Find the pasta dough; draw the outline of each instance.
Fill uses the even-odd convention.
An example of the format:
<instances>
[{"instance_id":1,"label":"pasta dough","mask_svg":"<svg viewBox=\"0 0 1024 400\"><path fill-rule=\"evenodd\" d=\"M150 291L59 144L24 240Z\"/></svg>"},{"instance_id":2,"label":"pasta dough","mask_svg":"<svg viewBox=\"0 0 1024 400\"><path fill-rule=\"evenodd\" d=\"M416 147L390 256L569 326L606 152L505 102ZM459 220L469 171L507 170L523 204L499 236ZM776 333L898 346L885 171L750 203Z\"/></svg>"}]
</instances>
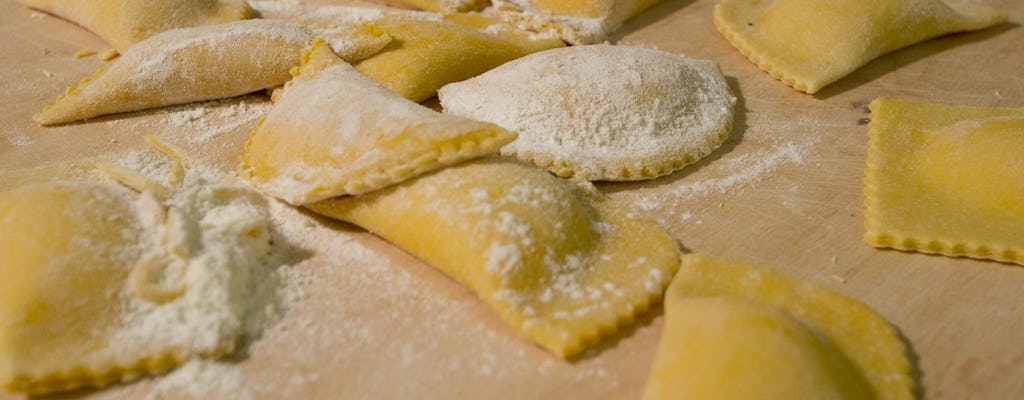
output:
<instances>
[{"instance_id":1,"label":"pasta dough","mask_svg":"<svg viewBox=\"0 0 1024 400\"><path fill-rule=\"evenodd\" d=\"M438 94L445 113L494 123L519 134L519 139L501 149L502 155L513 156L550 170L559 176L593 180L627 180L650 179L676 171L709 154L727 139L733 120L733 107L736 101L715 62L689 59L657 50L623 46L593 45L543 51L508 63L475 78L445 86Z\"/></svg>"},{"instance_id":2,"label":"pasta dough","mask_svg":"<svg viewBox=\"0 0 1024 400\"><path fill-rule=\"evenodd\" d=\"M249 18L250 10L245 0L19 0L22 4L48 12L77 23L95 33L120 52L125 52L134 44L162 32L178 28L212 25L241 20Z\"/></svg>"},{"instance_id":3,"label":"pasta dough","mask_svg":"<svg viewBox=\"0 0 1024 400\"><path fill-rule=\"evenodd\" d=\"M504 36L488 34L458 23L446 21L434 21L390 15L376 21L394 40L381 52L355 65L357 70L411 101L421 102L434 96L439 88L449 83L468 79L506 62L538 50L565 45L560 41L552 39L533 41L525 34L520 34L518 39L511 40ZM454 21L464 21L458 17Z\"/></svg>"},{"instance_id":4,"label":"pasta dough","mask_svg":"<svg viewBox=\"0 0 1024 400\"><path fill-rule=\"evenodd\" d=\"M867 399L874 398L872 391L862 375L845 355L818 331L774 307L726 297L679 299L670 297L664 335L645 399Z\"/></svg>"},{"instance_id":5,"label":"pasta dough","mask_svg":"<svg viewBox=\"0 0 1024 400\"><path fill-rule=\"evenodd\" d=\"M248 20L233 23L168 31L138 44L114 62L70 89L53 104L34 117L35 121L48 125L75 121L107 114L140 110L170 105L237 96L284 83L290 78L288 71L299 63L302 54L314 40L313 32L290 22L269 20ZM379 50L387 43L388 37L373 25L366 25L349 32L353 46L348 46L351 56L367 55L363 49Z\"/></svg>"},{"instance_id":6,"label":"pasta dough","mask_svg":"<svg viewBox=\"0 0 1024 400\"><path fill-rule=\"evenodd\" d=\"M135 195L126 189L107 185L80 183L56 183L0 193L0 214L4 223L0 225L5 240L0 241L0 250L5 255L2 267L4 277L0 283L0 381L8 390L35 393L89 386L103 386L148 369L159 370L168 368L186 358L175 349L161 349L148 358L119 360L117 354L106 354L106 342L118 325L118 315L109 311L118 309L120 301L111 295L121 291L134 260L140 257L143 250L135 245L140 241L150 241L134 203ZM76 368L99 372L94 376L72 372ZM74 313L63 307L50 305L75 305ZM66 365L67 360L75 360L81 365Z\"/></svg>"},{"instance_id":7,"label":"pasta dough","mask_svg":"<svg viewBox=\"0 0 1024 400\"><path fill-rule=\"evenodd\" d=\"M661 2L661 0L493 0L494 5L499 9L501 17L523 29L552 33L573 44L592 44L602 42L628 19L650 7Z\"/></svg>"},{"instance_id":8,"label":"pasta dough","mask_svg":"<svg viewBox=\"0 0 1024 400\"><path fill-rule=\"evenodd\" d=\"M772 271L697 255L684 255L681 267L666 293L666 324L645 392L645 399L710 398L774 399L787 398L913 399L913 382L905 348L894 329L883 319L863 304L819 287L790 279Z\"/></svg>"},{"instance_id":9,"label":"pasta dough","mask_svg":"<svg viewBox=\"0 0 1024 400\"><path fill-rule=\"evenodd\" d=\"M759 67L784 83L800 91L811 94L840 79L879 56L948 33L983 29L1004 22L1007 15L989 7L955 0L843 0L824 2L813 0L724 0L715 7L714 21L720 32L742 53Z\"/></svg>"},{"instance_id":10,"label":"pasta dough","mask_svg":"<svg viewBox=\"0 0 1024 400\"><path fill-rule=\"evenodd\" d=\"M460 164L365 195L334 198L305 206L314 212L358 225L392 242L471 289L496 310L497 314L530 340L564 357L577 354L660 300L663 291L679 264L678 244L656 223L636 218L603 198L589 183L564 182L539 169L500 159L483 159Z\"/></svg>"},{"instance_id":11,"label":"pasta dough","mask_svg":"<svg viewBox=\"0 0 1024 400\"><path fill-rule=\"evenodd\" d=\"M242 174L258 189L295 205L300 205L336 196L365 193L445 166L494 152L515 138L514 134L494 125L441 114L406 100L360 74L320 43L304 56L303 64L278 100L274 108L250 138L243 156Z\"/></svg>"},{"instance_id":12,"label":"pasta dough","mask_svg":"<svg viewBox=\"0 0 1024 400\"><path fill-rule=\"evenodd\" d=\"M28 185L0 193L0 254L4 255L0 265L0 384L13 391L37 394L86 387L98 387L166 370L195 357L215 357L232 352L243 326L238 297L250 295L236 288L261 264L271 249L265 201L252 191L240 187L172 174L167 187L113 165L103 166L126 183L144 190L141 194L112 183L61 181Z\"/></svg>"},{"instance_id":13,"label":"pasta dough","mask_svg":"<svg viewBox=\"0 0 1024 400\"><path fill-rule=\"evenodd\" d=\"M968 107L913 102L880 98L871 103L870 145L865 183L867 232L866 241L873 246L1011 262L1024 265L1024 188L1020 175L1024 165L1020 155L1024 149L1024 109Z\"/></svg>"}]
</instances>

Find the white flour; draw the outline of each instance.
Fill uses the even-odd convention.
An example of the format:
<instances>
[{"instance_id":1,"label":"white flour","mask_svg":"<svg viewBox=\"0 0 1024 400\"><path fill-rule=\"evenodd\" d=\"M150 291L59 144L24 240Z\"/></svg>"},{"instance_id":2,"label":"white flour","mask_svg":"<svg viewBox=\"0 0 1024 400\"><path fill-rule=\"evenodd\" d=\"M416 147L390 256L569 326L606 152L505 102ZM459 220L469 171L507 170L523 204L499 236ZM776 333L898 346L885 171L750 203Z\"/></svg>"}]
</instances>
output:
<instances>
[{"instance_id":1,"label":"white flour","mask_svg":"<svg viewBox=\"0 0 1024 400\"><path fill-rule=\"evenodd\" d=\"M689 221L695 217L687 207L695 200L707 199L722 195L736 195L746 188L754 186L784 167L803 165L807 156L820 140L813 136L784 140L774 131L768 132L767 143L757 144L756 150L738 154L740 147L724 155L718 160L695 172L664 186L653 189L641 189L634 191L611 193L610 197L632 203L635 208L646 212L661 213L663 217L681 215L684 221ZM800 121L799 124L815 124L810 121ZM699 218L693 224L703 223ZM747 132L747 137L757 133Z\"/></svg>"},{"instance_id":2,"label":"white flour","mask_svg":"<svg viewBox=\"0 0 1024 400\"><path fill-rule=\"evenodd\" d=\"M164 238L147 246L151 249L167 246L185 249L184 294L170 302L158 304L140 299L137 294L128 300L131 308L122 321L126 327L111 339L111 348L128 354L142 352L147 348L171 346L182 348L194 354L213 354L236 347L233 343L240 333L242 339L259 336L264 327L251 321L269 322L284 312L276 295L278 279L270 256L273 250L265 200L240 183L231 183L220 173L193 165L186 173L182 187L172 190L172 194L163 204L166 209L168 221L148 228ZM164 172L152 177L162 182L166 163L149 163L144 152L133 152L122 158L125 167L144 173ZM170 215L176 209L183 221L176 225Z\"/></svg>"},{"instance_id":3,"label":"white flour","mask_svg":"<svg viewBox=\"0 0 1024 400\"><path fill-rule=\"evenodd\" d=\"M621 27L624 22L633 15L635 0L622 0L605 3L610 4L609 9L604 15L591 17L555 15L533 6L529 0L493 0L494 6L501 11L500 16L507 21L512 23L525 30L532 30L556 34L568 42L575 44L592 44L602 42L612 33Z\"/></svg>"},{"instance_id":4,"label":"white flour","mask_svg":"<svg viewBox=\"0 0 1024 400\"><path fill-rule=\"evenodd\" d=\"M22 146L28 146L32 145L35 141L26 134L20 131L16 131L12 128L7 128L0 133L5 140L12 145L21 147Z\"/></svg>"},{"instance_id":5,"label":"white flour","mask_svg":"<svg viewBox=\"0 0 1024 400\"><path fill-rule=\"evenodd\" d=\"M263 99L252 97L248 97L237 101L215 101L174 108L167 110L168 116L162 121L169 125L192 130L192 134L184 135L184 139L194 145L206 143L222 135L236 131L244 127L252 125L269 112L273 105Z\"/></svg>"},{"instance_id":6,"label":"white flour","mask_svg":"<svg viewBox=\"0 0 1024 400\"><path fill-rule=\"evenodd\" d=\"M156 386L143 398L147 400L196 399L210 399L214 398L244 400L252 399L252 393L245 388L245 380L241 371L235 364L224 362L194 360L180 367L158 380Z\"/></svg>"},{"instance_id":7,"label":"white flour","mask_svg":"<svg viewBox=\"0 0 1024 400\"><path fill-rule=\"evenodd\" d=\"M766 154L746 154L723 161L724 167L732 172L724 176L715 178L682 183L669 190L670 194L680 199L690 199L709 194L725 193L734 188L759 181L761 177L776 170L781 166L788 164L802 165L804 161L804 152L808 146L807 144L793 143L784 143L773 146Z\"/></svg>"},{"instance_id":8,"label":"white flour","mask_svg":"<svg viewBox=\"0 0 1024 400\"><path fill-rule=\"evenodd\" d=\"M133 118L124 115L105 123L114 129L128 129L150 133L170 141L184 141L192 145L200 145L208 143L223 135L244 130L249 131L255 126L255 122L266 115L274 105L263 95L248 95L248 96L168 107L153 112L159 118Z\"/></svg>"}]
</instances>

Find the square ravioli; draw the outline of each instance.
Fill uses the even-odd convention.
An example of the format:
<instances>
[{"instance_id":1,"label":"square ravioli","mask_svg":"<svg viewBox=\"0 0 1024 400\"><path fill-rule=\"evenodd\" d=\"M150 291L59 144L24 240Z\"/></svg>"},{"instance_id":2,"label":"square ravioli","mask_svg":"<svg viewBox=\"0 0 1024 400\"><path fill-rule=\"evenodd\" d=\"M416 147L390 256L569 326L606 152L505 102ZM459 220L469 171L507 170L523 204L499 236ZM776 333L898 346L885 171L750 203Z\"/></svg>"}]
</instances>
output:
<instances>
[{"instance_id":1,"label":"square ravioli","mask_svg":"<svg viewBox=\"0 0 1024 400\"><path fill-rule=\"evenodd\" d=\"M880 98L871 103L870 145L865 181L867 242L873 246L1024 264L1024 193L1024 136L1024 109L968 107L914 102Z\"/></svg>"}]
</instances>

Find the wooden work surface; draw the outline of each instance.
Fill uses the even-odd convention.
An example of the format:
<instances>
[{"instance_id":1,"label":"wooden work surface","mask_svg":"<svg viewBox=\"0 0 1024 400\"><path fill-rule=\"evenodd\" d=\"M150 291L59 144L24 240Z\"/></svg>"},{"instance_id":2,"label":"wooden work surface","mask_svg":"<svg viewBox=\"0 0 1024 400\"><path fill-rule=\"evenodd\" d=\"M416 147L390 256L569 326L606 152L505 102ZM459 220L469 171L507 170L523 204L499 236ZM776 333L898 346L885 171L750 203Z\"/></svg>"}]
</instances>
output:
<instances>
[{"instance_id":1,"label":"wooden work surface","mask_svg":"<svg viewBox=\"0 0 1024 400\"><path fill-rule=\"evenodd\" d=\"M862 184L867 144L867 103L880 96L982 106L1024 107L1024 1L1010 0L981 1L1009 12L1011 22L983 32L946 36L884 56L812 97L777 82L745 59L715 29L710 19L715 0L667 1L629 22L616 38L622 44L646 46L719 62L739 100L733 136L721 150L680 172L649 182L599 185L614 200L632 204L663 224L689 250L770 267L845 294L870 305L900 330L910 345L924 399L1024 399L1024 298L1024 266L874 249L865 244ZM564 361L524 341L467 290L397 248L356 228L277 207L291 221L306 221L289 230L300 254L294 266L308 271L305 298L278 325L231 362L206 366L208 371L175 379L175 373L98 391L72 394L92 398L136 398L148 395L244 398L639 399L663 324L660 308L574 362ZM29 118L65 89L104 64L95 56L78 59L73 54L88 47L102 52L109 48L94 35L66 21L30 11L11 0L1 0L0 5L0 92L5 95L0 120L0 169L9 170L65 160L108 155L144 147L141 135L152 134L179 144L204 162L229 170L236 166L243 142L254 125L251 109L267 108L262 94L205 105L207 111L188 117L188 106L100 118L85 123L49 128L38 126ZM219 385L231 395L204 395L201 390ZM205 135L205 141L189 140L189 135ZM242 103L250 112L236 112Z\"/></svg>"}]
</instances>

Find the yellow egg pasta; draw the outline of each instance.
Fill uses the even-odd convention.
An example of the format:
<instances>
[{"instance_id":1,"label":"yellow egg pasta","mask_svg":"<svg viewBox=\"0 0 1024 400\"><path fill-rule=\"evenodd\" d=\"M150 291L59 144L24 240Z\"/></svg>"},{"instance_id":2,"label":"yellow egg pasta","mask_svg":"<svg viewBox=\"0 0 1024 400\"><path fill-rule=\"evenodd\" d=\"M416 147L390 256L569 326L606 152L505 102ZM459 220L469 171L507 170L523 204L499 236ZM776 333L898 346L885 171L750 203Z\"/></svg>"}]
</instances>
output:
<instances>
[{"instance_id":1,"label":"yellow egg pasta","mask_svg":"<svg viewBox=\"0 0 1024 400\"><path fill-rule=\"evenodd\" d=\"M992 108L944 105L879 98L871 103L870 142L865 181L866 207L866 240L872 246L1010 262L1024 265L1024 195L1024 181L1021 176L1024 166L1024 109Z\"/></svg>"},{"instance_id":2,"label":"yellow egg pasta","mask_svg":"<svg viewBox=\"0 0 1024 400\"><path fill-rule=\"evenodd\" d=\"M500 147L514 139L515 135L495 125L442 114L407 100L364 76L336 56L319 41L304 57L302 66L294 71L297 75L278 97L274 108L251 136L242 159L242 174L258 189L297 206L331 197L369 192L442 167L498 151Z\"/></svg>"},{"instance_id":3,"label":"yellow egg pasta","mask_svg":"<svg viewBox=\"0 0 1024 400\"><path fill-rule=\"evenodd\" d=\"M289 22L276 20L247 20L227 24L172 30L152 37L134 46L115 61L69 89L53 104L34 116L34 120L45 125L71 122L103 115L236 96L282 84L290 78L289 70L299 64L303 52L308 49L314 38L312 31ZM364 25L351 31L346 35L354 45L346 47L351 51L350 57L364 55L367 48L374 52L383 47L389 38L373 25Z\"/></svg>"},{"instance_id":4,"label":"yellow egg pasta","mask_svg":"<svg viewBox=\"0 0 1024 400\"><path fill-rule=\"evenodd\" d=\"M489 34L470 27L480 22L470 22L468 17L455 17L448 21L436 21L393 15L389 15L375 22L392 37L392 42L379 53L355 65L357 70L411 101L421 102L434 96L439 88L449 83L471 78L504 63L536 51L564 45L561 41L549 39L534 41L524 34L518 34L513 37Z\"/></svg>"},{"instance_id":5,"label":"yellow egg pasta","mask_svg":"<svg viewBox=\"0 0 1024 400\"><path fill-rule=\"evenodd\" d=\"M823 2L816 0L722 0L714 9L714 22L720 32L742 53L759 67L784 83L800 91L811 94L844 77L881 55L948 33L983 29L1002 23L1006 18L1005 14L992 8L959 0L839 0Z\"/></svg>"},{"instance_id":6,"label":"yellow egg pasta","mask_svg":"<svg viewBox=\"0 0 1024 400\"><path fill-rule=\"evenodd\" d=\"M10 391L40 393L86 386L103 386L150 370L157 371L171 367L187 357L182 348L163 348L142 356L111 354L107 341L118 327L120 318L116 312L124 300L118 298L135 260L141 257L143 250L136 244L150 239L134 204L136 195L129 190L117 186L85 183L56 183L27 187L0 193L0 230L6 240L0 241L0 250L4 255L0 268L4 276L0 284L0 381Z\"/></svg>"},{"instance_id":7,"label":"yellow egg pasta","mask_svg":"<svg viewBox=\"0 0 1024 400\"><path fill-rule=\"evenodd\" d=\"M791 279L770 270L693 254L682 256L682 263L665 296L665 327L645 390L644 400L688 398L797 399L913 399L913 381L905 347L895 330L881 317L864 305L839 294L811 284Z\"/></svg>"},{"instance_id":8,"label":"yellow egg pasta","mask_svg":"<svg viewBox=\"0 0 1024 400\"><path fill-rule=\"evenodd\" d=\"M90 387L100 387L167 370L196 357L218 357L233 351L243 328L238 296L250 296L237 290L239 279L247 279L272 250L265 199L245 187L186 178L180 161L175 163L166 186L125 168L102 163L96 167L125 184L90 181L57 181L25 184L0 192L0 274L5 278L0 281L0 384L9 391L38 394ZM41 169L25 174L39 180L47 170Z\"/></svg>"},{"instance_id":9,"label":"yellow egg pasta","mask_svg":"<svg viewBox=\"0 0 1024 400\"><path fill-rule=\"evenodd\" d=\"M404 249L474 291L525 338L565 358L579 353L659 301L665 288L680 263L678 245L658 224L635 216L605 199L591 184L563 181L535 167L497 158L486 158L459 164L364 195L333 198L305 206L316 213L359 225Z\"/></svg>"},{"instance_id":10,"label":"yellow egg pasta","mask_svg":"<svg viewBox=\"0 0 1024 400\"><path fill-rule=\"evenodd\" d=\"M663 337L644 399L650 400L690 398L699 399L874 399L872 390L861 373L845 355L816 329L774 307L729 297L683 298L670 297Z\"/></svg>"},{"instance_id":11,"label":"yellow egg pasta","mask_svg":"<svg viewBox=\"0 0 1024 400\"><path fill-rule=\"evenodd\" d=\"M48 12L76 23L95 33L120 52L125 52L133 45L159 33L173 29L217 24L241 20L249 18L251 12L245 0L19 0L22 4Z\"/></svg>"}]
</instances>

